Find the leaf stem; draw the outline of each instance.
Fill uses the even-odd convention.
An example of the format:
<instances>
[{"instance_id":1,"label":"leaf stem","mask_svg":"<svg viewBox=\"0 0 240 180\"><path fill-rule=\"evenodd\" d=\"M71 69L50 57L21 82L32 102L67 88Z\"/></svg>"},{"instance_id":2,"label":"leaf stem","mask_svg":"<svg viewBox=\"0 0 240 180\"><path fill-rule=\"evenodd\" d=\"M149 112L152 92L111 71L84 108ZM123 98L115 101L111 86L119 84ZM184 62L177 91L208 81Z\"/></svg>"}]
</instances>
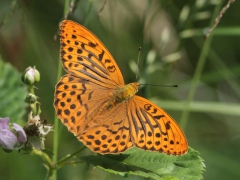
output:
<instances>
[{"instance_id":1,"label":"leaf stem","mask_svg":"<svg viewBox=\"0 0 240 180\"><path fill-rule=\"evenodd\" d=\"M70 154L59 160L57 163L58 168L62 167L64 163L66 163L67 160L71 158L85 149L87 148L84 146L83 147L79 149L79 150L72 154Z\"/></svg>"}]
</instances>

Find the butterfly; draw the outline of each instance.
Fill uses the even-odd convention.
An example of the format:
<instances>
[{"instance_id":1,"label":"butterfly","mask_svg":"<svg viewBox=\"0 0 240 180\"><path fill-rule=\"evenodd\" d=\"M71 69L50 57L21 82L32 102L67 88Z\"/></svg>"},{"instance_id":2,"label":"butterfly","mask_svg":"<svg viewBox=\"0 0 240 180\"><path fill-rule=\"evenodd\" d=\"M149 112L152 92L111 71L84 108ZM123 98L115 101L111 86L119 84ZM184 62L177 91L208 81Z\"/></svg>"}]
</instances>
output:
<instances>
[{"instance_id":1,"label":"butterfly","mask_svg":"<svg viewBox=\"0 0 240 180\"><path fill-rule=\"evenodd\" d=\"M112 154L121 153L134 146L144 150L155 151L173 155L182 155L188 152L188 146L186 138L183 132L179 126L170 115L169 115L162 109L145 98L135 95L138 91L139 83L135 82L125 85L121 72L113 57L101 41L89 30L77 23L69 20L65 20L61 23L60 30L61 60L63 67L68 74L64 75L56 85L54 97L54 105L57 116L68 129L71 132L82 142L94 152L102 154Z\"/></svg>"}]
</instances>

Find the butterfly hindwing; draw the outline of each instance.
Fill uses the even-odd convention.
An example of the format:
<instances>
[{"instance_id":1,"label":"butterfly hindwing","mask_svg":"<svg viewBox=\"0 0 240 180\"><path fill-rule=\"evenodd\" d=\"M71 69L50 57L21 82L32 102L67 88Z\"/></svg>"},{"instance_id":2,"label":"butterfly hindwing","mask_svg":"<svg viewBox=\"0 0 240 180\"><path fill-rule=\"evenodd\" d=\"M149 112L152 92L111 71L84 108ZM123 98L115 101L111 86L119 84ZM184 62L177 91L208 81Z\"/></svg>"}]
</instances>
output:
<instances>
[{"instance_id":1,"label":"butterfly hindwing","mask_svg":"<svg viewBox=\"0 0 240 180\"><path fill-rule=\"evenodd\" d=\"M56 86L54 106L56 110L57 115L62 121L62 123L66 125L70 131L76 135L80 134L84 129L89 120L94 116L104 102L108 100L112 95L110 90L101 86L84 79L67 74L63 76Z\"/></svg>"},{"instance_id":2,"label":"butterfly hindwing","mask_svg":"<svg viewBox=\"0 0 240 180\"><path fill-rule=\"evenodd\" d=\"M122 103L124 104L119 104L117 105L111 109L102 113L96 114L94 118L92 120L93 124L90 124L90 127L82 134L77 138L81 141L93 151L96 152L103 154L111 154L120 153L125 151L133 146L133 144L131 140L129 120L126 113L127 113L127 108L126 103Z\"/></svg>"},{"instance_id":3,"label":"butterfly hindwing","mask_svg":"<svg viewBox=\"0 0 240 180\"><path fill-rule=\"evenodd\" d=\"M163 110L151 102L144 98L135 95L131 101L129 107L129 114L131 126L131 130L133 138L132 140L134 145L142 149L162 152L168 154L177 155L181 155L186 153L188 148L187 142L185 137L182 131L175 121Z\"/></svg>"}]
</instances>

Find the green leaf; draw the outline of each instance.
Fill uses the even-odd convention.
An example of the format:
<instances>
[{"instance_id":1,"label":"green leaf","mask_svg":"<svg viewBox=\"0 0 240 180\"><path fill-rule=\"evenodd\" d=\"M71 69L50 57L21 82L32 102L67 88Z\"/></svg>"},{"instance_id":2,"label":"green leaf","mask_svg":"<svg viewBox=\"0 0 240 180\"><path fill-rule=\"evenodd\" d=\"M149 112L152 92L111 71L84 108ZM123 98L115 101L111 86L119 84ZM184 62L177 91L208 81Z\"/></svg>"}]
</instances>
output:
<instances>
[{"instance_id":1,"label":"green leaf","mask_svg":"<svg viewBox=\"0 0 240 180\"><path fill-rule=\"evenodd\" d=\"M14 122L21 119L25 112L26 102L25 104L24 99L26 96L27 92L25 87L21 80L21 75L12 65L8 63L4 63L0 56L0 117L10 117L11 121Z\"/></svg>"},{"instance_id":2,"label":"green leaf","mask_svg":"<svg viewBox=\"0 0 240 180\"><path fill-rule=\"evenodd\" d=\"M118 155L95 155L83 156L79 158L87 163L97 167L107 172L120 175L121 176L126 177L129 175L135 175L145 177L149 177L153 179L162 180L176 180L180 179L189 180L195 179L194 180L202 179L202 171L204 170L205 166L202 159L200 157L198 152L189 147L188 153L182 156L176 156L168 155L156 152L145 151L134 147L122 154Z\"/></svg>"}]
</instances>

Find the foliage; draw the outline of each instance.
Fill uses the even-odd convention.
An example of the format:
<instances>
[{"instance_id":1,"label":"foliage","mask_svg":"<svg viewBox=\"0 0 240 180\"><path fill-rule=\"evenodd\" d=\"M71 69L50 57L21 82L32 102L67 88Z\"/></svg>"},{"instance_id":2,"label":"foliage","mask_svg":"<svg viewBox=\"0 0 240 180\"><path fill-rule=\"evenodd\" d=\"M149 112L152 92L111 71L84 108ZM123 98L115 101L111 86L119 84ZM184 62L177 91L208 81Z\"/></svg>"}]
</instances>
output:
<instances>
[{"instance_id":1,"label":"foliage","mask_svg":"<svg viewBox=\"0 0 240 180\"><path fill-rule=\"evenodd\" d=\"M83 1L73 0L71 4L69 1L32 1L2 0L0 4L0 53L4 60L9 62L19 70L23 72L26 67L36 65L41 75L41 80L38 86L37 94L41 99L42 118L56 127L55 132L59 132L57 137L54 133L54 143L52 143L52 136L47 136L46 145L48 149L55 149L53 155L64 158L52 160L62 167L61 160L69 160L81 152L80 158L75 161L66 161L70 165L58 170L57 179L132 179L136 180L159 176L154 173L150 173L135 171L115 171L113 165L120 165L116 168L133 168L123 163L122 159L118 161L111 156L93 156L87 148L83 152L81 143L60 124L53 120L54 112L52 104L55 85L61 75L58 71L59 58L59 42L52 39L57 39L59 22L66 17L84 25L100 38L108 48L119 65L127 83L135 81L136 63L138 48L142 47L140 58L138 77L142 83L167 85L178 84L179 88L163 88L152 86L142 86L138 94L149 99L154 99L155 103L171 114L183 129L190 145L200 152L208 170L203 173L203 179L239 179L239 160L238 154L240 145L239 136L240 131L239 110L240 88L239 84L240 68L239 60L240 56L240 41L236 41L240 34L239 21L238 17L240 2L218 0L212 1L194 0L178 1L174 0L148 1L104 1ZM8 62L4 63L0 60L0 117L8 116L17 121L23 118L25 106L24 99L26 95L26 91L20 80L20 74L15 71ZM0 156L1 160L0 167L2 171L1 178L10 180L17 179L44 179L46 171L41 165L41 159L34 156L21 155L17 151L7 155L1 151ZM205 40L208 30L215 25L219 25L211 33L209 37ZM197 170L202 171L203 164L193 164ZM106 168L105 163L110 163L113 169ZM86 166L83 161L98 167ZM138 157L138 153L127 157ZM172 164L177 168L182 164ZM80 147L82 150L73 153ZM186 158L188 155L175 158ZM139 169L134 163L134 169ZM137 174L143 177L131 176ZM13 82L18 85L13 87ZM201 162L200 158L195 162ZM92 160L98 159L97 163Z\"/></svg>"},{"instance_id":2,"label":"foliage","mask_svg":"<svg viewBox=\"0 0 240 180\"><path fill-rule=\"evenodd\" d=\"M107 172L116 174L120 175L124 177L128 177L128 175L134 175L141 176L146 178L150 177L157 180L183 179L187 180L198 179L202 179L201 175L204 165L201 158L199 157L199 153L190 148L188 153L183 156L169 156L161 153L144 151L136 148L133 148L128 151L122 154L118 155L109 155L101 156L103 155L93 156L94 155L80 157L80 159L84 161L88 164L91 164Z\"/></svg>"},{"instance_id":3,"label":"foliage","mask_svg":"<svg viewBox=\"0 0 240 180\"><path fill-rule=\"evenodd\" d=\"M11 117L9 118L16 120L14 121L20 120L23 116L25 112L24 109L26 107L26 103L24 102L24 98L26 95L26 89L21 81L20 82L21 77L20 73L9 63L4 63L2 59L0 59L0 87L1 91L0 96L0 117Z\"/></svg>"}]
</instances>

